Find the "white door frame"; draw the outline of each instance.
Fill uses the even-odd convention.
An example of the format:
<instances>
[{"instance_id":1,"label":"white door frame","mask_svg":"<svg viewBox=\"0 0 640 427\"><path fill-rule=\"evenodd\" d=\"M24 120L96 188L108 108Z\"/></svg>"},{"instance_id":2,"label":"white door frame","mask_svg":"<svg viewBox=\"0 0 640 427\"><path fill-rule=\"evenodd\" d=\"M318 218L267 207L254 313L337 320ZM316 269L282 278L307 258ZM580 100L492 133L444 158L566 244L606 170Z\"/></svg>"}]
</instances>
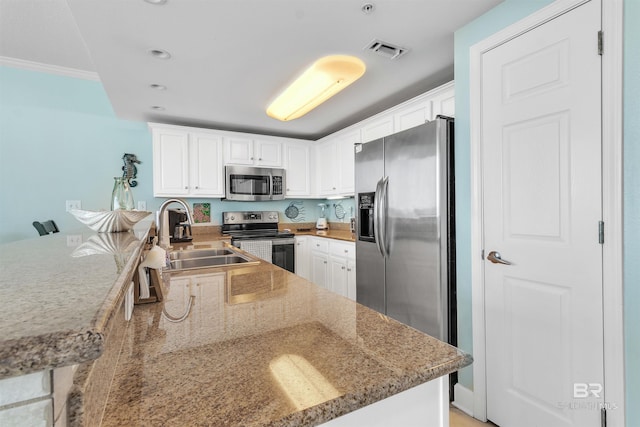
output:
<instances>
[{"instance_id":1,"label":"white door frame","mask_svg":"<svg viewBox=\"0 0 640 427\"><path fill-rule=\"evenodd\" d=\"M606 233L603 249L603 282L604 352L605 401L617 408L607 412L608 426L625 426L623 296L623 148L623 0L602 0L602 28L604 35L604 53L602 59L602 132L603 144L602 161L603 217ZM484 289L484 262L481 257L483 246L483 202L481 126L481 103L482 55L491 49L584 3L589 0L558 0L529 16L477 43L470 48L470 86L471 202L472 296L473 368L473 416L486 422L486 367ZM594 34L594 55L596 51L596 34Z\"/></svg>"}]
</instances>

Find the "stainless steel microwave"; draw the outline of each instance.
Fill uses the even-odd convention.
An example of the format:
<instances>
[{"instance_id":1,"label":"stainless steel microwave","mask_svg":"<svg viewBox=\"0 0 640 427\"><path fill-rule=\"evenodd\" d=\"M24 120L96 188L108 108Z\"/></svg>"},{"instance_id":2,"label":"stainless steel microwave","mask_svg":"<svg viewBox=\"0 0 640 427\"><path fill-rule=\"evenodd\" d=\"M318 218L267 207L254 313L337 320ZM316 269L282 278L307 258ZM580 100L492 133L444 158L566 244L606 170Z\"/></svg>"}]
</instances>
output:
<instances>
[{"instance_id":1,"label":"stainless steel microwave","mask_svg":"<svg viewBox=\"0 0 640 427\"><path fill-rule=\"evenodd\" d=\"M225 199L239 201L254 201L277 200L283 200L285 195L285 182L286 174L284 169L270 168L261 168L230 165L225 167Z\"/></svg>"}]
</instances>

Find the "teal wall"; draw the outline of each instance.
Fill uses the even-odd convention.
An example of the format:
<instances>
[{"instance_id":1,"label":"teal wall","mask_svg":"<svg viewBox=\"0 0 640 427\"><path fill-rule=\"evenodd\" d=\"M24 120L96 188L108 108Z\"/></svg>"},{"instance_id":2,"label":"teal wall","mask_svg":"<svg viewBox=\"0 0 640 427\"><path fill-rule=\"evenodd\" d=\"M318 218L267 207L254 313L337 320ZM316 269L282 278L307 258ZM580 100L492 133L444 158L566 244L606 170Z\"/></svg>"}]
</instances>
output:
<instances>
[{"instance_id":1,"label":"teal wall","mask_svg":"<svg viewBox=\"0 0 640 427\"><path fill-rule=\"evenodd\" d=\"M640 323L640 267L638 266L640 258L640 26L640 0L625 0L625 36L624 55L625 60L624 73L624 170L624 263L625 267L624 276L625 288L624 292L625 334L626 406L627 426L640 426L640 335L637 328Z\"/></svg>"},{"instance_id":2,"label":"teal wall","mask_svg":"<svg viewBox=\"0 0 640 427\"><path fill-rule=\"evenodd\" d=\"M139 200L152 200L151 138L145 123L128 122L116 118L101 83L97 82L5 67L0 68L0 243L38 236L31 224L34 220L54 219L61 229L76 228L79 223L65 211L65 200L81 200L83 209L94 210L109 209L114 176L122 176L122 157L125 152L136 154L143 164L139 165L138 185L133 192Z\"/></svg>"},{"instance_id":3,"label":"teal wall","mask_svg":"<svg viewBox=\"0 0 640 427\"><path fill-rule=\"evenodd\" d=\"M624 274L625 342L626 420L628 426L640 426L640 345L640 340L636 325L640 325L640 272L638 265L640 258L640 56L640 30L637 24L640 20L640 0L625 0L625 29L624 131L624 241L625 261ZM459 346L472 353L471 288L471 219L469 93L469 47L548 4L550 0L506 0L506 1L456 32L455 37L456 127L456 172L458 296L459 307ZM460 383L473 390L472 370L468 367L460 375Z\"/></svg>"},{"instance_id":4,"label":"teal wall","mask_svg":"<svg viewBox=\"0 0 640 427\"><path fill-rule=\"evenodd\" d=\"M138 166L138 186L133 189L135 201L146 201L148 211L157 210L162 199L153 198L152 177L152 151L151 136L146 123L121 120L116 117L101 83L55 75L0 66L0 243L39 236L31 224L35 220L54 220L62 231L82 227L65 209L65 200L81 200L83 210L109 210L114 176L121 176L122 157L124 153L134 153L143 163ZM291 200L258 203L226 202L219 199L188 199L189 203L210 202L212 223L219 225L222 211L247 210L279 210L282 222L290 222L284 213ZM337 222L334 205L341 203L346 213L346 223L354 207L354 198L339 200L300 200L306 221L314 223L320 214L318 203L323 202L329 206L325 214L331 222Z\"/></svg>"},{"instance_id":5,"label":"teal wall","mask_svg":"<svg viewBox=\"0 0 640 427\"><path fill-rule=\"evenodd\" d=\"M458 315L458 347L473 354L472 337L472 301L471 278L471 197L470 156L469 51L471 46L548 4L552 0L507 0L454 33L455 35L455 58L454 71L456 106L456 119L455 126L456 138L455 155L456 189L457 283ZM469 389L473 389L472 369L470 365L459 373L459 382Z\"/></svg>"}]
</instances>

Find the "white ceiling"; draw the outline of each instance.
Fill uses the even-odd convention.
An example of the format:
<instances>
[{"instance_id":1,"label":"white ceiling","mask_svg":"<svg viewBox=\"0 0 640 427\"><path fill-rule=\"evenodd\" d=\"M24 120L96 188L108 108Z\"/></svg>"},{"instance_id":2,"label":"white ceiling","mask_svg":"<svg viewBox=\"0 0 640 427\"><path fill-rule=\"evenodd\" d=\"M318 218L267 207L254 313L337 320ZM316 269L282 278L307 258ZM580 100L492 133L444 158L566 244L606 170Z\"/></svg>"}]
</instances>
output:
<instances>
[{"instance_id":1,"label":"white ceiling","mask_svg":"<svg viewBox=\"0 0 640 427\"><path fill-rule=\"evenodd\" d=\"M338 130L453 79L453 32L503 0L168 0L159 6L140 0L0 0L0 56L20 59L98 73L117 115L123 119L177 124L315 139ZM348 54L360 57L367 64L367 71L361 79L322 105L301 118L286 123L267 117L265 108L286 85L318 58L330 54ZM395 60L362 49L375 38L409 49L407 54ZM165 49L173 56L168 60L156 59L147 52L152 49ZM367 1L374 5L373 13L365 14L361 9ZM150 84L161 84L168 88L162 91L150 88ZM154 111L151 106L163 106L164 111Z\"/></svg>"}]
</instances>

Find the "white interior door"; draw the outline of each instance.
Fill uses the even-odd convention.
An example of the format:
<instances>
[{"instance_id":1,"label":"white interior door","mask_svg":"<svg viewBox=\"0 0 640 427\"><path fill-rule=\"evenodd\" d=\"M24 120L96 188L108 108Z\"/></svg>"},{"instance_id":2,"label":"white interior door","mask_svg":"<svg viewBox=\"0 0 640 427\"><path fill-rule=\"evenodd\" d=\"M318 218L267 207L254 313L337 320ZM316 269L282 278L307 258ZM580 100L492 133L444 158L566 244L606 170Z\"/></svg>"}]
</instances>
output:
<instances>
[{"instance_id":1,"label":"white interior door","mask_svg":"<svg viewBox=\"0 0 640 427\"><path fill-rule=\"evenodd\" d=\"M487 418L502 427L555 426L600 426L600 405L604 400L603 389L602 246L599 242L598 226L601 219L601 67L597 47L597 35L600 28L600 2L592 0L485 53L482 58L482 135L485 278ZM488 255L497 251L510 265L490 261Z\"/></svg>"}]
</instances>

